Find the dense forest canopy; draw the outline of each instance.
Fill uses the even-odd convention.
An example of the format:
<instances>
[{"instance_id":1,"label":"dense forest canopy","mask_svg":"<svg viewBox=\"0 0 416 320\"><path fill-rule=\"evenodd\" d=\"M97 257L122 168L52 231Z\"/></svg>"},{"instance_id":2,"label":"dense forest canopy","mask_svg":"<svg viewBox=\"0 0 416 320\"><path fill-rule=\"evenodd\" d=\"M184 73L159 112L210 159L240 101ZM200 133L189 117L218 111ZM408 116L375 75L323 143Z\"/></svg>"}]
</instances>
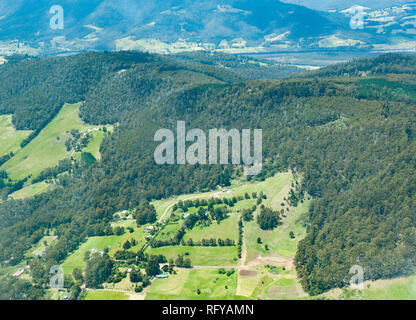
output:
<instances>
[{"instance_id":1,"label":"dense forest canopy","mask_svg":"<svg viewBox=\"0 0 416 320\"><path fill-rule=\"evenodd\" d=\"M313 75L321 77L360 76L364 74L369 75L377 75L398 74L416 74L415 66L416 60L416 55L385 54L374 58L367 58L357 59L351 62L332 65L322 69L312 72Z\"/></svg>"},{"instance_id":2,"label":"dense forest canopy","mask_svg":"<svg viewBox=\"0 0 416 320\"><path fill-rule=\"evenodd\" d=\"M66 57L24 61L0 67L0 75L6 79L0 86L0 109L2 113L14 113L14 124L21 128L39 128L62 103L83 101L81 115L85 122L98 124L119 123L114 132L101 145L102 160L58 179L60 188L27 200L10 200L0 204L0 260L15 264L22 259L24 252L39 240L46 230L54 228L59 240L47 254L47 259L60 262L88 236L108 234L112 214L117 210L136 207L144 200L158 199L178 194L212 189L219 185L228 185L231 178L241 174L242 168L238 166L223 166L157 165L153 158L155 131L161 128L175 129L177 120L185 121L188 128L238 128L261 128L263 132L264 169L255 179L264 179L278 171L291 169L304 174L303 188L315 199L309 213L309 225L306 238L300 242L296 259L296 267L304 287L311 295L346 285L345 279L352 265L359 264L365 268L367 279L377 279L409 274L414 271L416 248L416 192L415 171L416 95L415 61L413 56L389 55L327 68L303 78L286 80L258 80L258 73L251 81L231 70L190 60L133 53L90 53ZM31 121L32 108L38 108L37 116ZM362 72L372 73L373 77L363 77ZM23 81L28 73L32 76Z\"/></svg>"}]
</instances>

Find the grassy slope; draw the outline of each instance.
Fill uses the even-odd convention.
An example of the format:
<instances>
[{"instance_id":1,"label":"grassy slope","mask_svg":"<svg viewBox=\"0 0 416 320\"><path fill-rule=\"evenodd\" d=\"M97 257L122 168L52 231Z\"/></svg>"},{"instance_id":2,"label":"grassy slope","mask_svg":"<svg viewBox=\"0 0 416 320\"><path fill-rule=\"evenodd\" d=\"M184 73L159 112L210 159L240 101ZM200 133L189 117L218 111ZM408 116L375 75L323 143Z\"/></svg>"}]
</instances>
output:
<instances>
[{"instance_id":1,"label":"grassy slope","mask_svg":"<svg viewBox=\"0 0 416 320\"><path fill-rule=\"evenodd\" d=\"M207 227L196 226L192 230L188 231L184 237L185 240L192 239L195 241L199 241L203 239L208 239L212 238L217 239L224 239L229 238L237 242L238 240L238 227L239 215L235 213L231 213L228 218L224 220L219 224L215 222Z\"/></svg>"},{"instance_id":2,"label":"grassy slope","mask_svg":"<svg viewBox=\"0 0 416 320\"><path fill-rule=\"evenodd\" d=\"M229 277L223 274L219 274L217 270L186 270L180 269L177 275L171 275L168 282L162 279L156 279L146 293L146 299L151 300L161 300L176 299L180 300L213 299L219 299L223 300L236 299L235 294L237 282L237 274L235 273ZM196 294L198 289L200 290L200 295Z\"/></svg>"},{"instance_id":3,"label":"grassy slope","mask_svg":"<svg viewBox=\"0 0 416 320\"><path fill-rule=\"evenodd\" d=\"M51 188L51 184L47 184L46 182L40 182L34 184L28 185L20 190L19 190L15 192L10 195L13 199L23 199L35 196L36 195L46 192Z\"/></svg>"},{"instance_id":4,"label":"grassy slope","mask_svg":"<svg viewBox=\"0 0 416 320\"><path fill-rule=\"evenodd\" d=\"M403 300L411 299L412 300L416 300L416 276L412 276L412 277L392 279L390 280L381 280L373 282L369 282L365 284L365 288L362 294L362 298L372 300L378 299L387 300L394 300L398 299Z\"/></svg>"},{"instance_id":5,"label":"grassy slope","mask_svg":"<svg viewBox=\"0 0 416 320\"><path fill-rule=\"evenodd\" d=\"M12 115L0 115L0 156L8 154L11 152L15 152L20 149L20 144L26 137L30 135L31 131L18 131L13 127L12 122Z\"/></svg>"},{"instance_id":6,"label":"grassy slope","mask_svg":"<svg viewBox=\"0 0 416 320\"><path fill-rule=\"evenodd\" d=\"M96 131L92 132L92 134L93 138L92 139L87 146L84 151L87 152L91 153L97 160L100 160L101 159L101 155L99 151L100 150L100 146L102 142L105 137L105 135L103 131Z\"/></svg>"},{"instance_id":7,"label":"grassy slope","mask_svg":"<svg viewBox=\"0 0 416 320\"><path fill-rule=\"evenodd\" d=\"M69 131L75 129L85 131L96 127L84 124L79 117L79 110L80 104L65 105L59 113L40 133L40 134L25 147L17 152L15 156L3 165L0 169L7 170L11 179L16 180L20 180L31 175L35 178L43 169L54 167L60 161L72 155L71 152L66 151L65 143L69 136ZM99 145L95 142L91 148L92 154L97 154ZM100 135L96 134L97 138Z\"/></svg>"},{"instance_id":8,"label":"grassy slope","mask_svg":"<svg viewBox=\"0 0 416 320\"><path fill-rule=\"evenodd\" d=\"M85 296L85 300L129 300L129 296L125 293L121 292L109 291L99 290L95 290L97 291L90 291L88 292L86 298Z\"/></svg>"},{"instance_id":9,"label":"grassy slope","mask_svg":"<svg viewBox=\"0 0 416 320\"><path fill-rule=\"evenodd\" d=\"M416 300L416 276L411 276L409 277L404 277L386 280L368 281L364 282L363 290L352 290L348 288L340 289L335 289L325 293L315 298L320 299L363 300Z\"/></svg>"},{"instance_id":10,"label":"grassy slope","mask_svg":"<svg viewBox=\"0 0 416 320\"><path fill-rule=\"evenodd\" d=\"M49 236L45 236L30 250L26 253L26 257L28 258L32 258L37 257L40 253L46 249L56 240L55 237L56 236L51 235ZM45 247L45 240L47 245Z\"/></svg>"},{"instance_id":11,"label":"grassy slope","mask_svg":"<svg viewBox=\"0 0 416 320\"><path fill-rule=\"evenodd\" d=\"M122 245L128 240L130 241L133 237L139 244L129 250L138 251L145 241L144 237L145 235L143 227L137 228L135 220L126 220L111 224L113 227L118 226L126 227L131 226L134 230L133 234L126 230L126 232L120 236L112 235L114 236L91 237L85 242L72 254L63 262L62 267L65 274L72 274L73 268L79 268L84 269L86 265L84 258L85 252L94 249L102 251L110 246L109 254L112 255L117 251L122 249Z\"/></svg>"},{"instance_id":12,"label":"grassy slope","mask_svg":"<svg viewBox=\"0 0 416 320\"><path fill-rule=\"evenodd\" d=\"M299 240L305 236L306 228L299 223L299 220L303 214L306 214L309 206L309 202L300 205L296 208L292 208L290 213L286 213L286 217L282 225L271 231L265 231L260 229L256 221L245 223L246 238L248 251L247 257L249 261L259 255L271 253L271 252L285 258L292 258L295 256ZM291 239L289 235L290 231L294 231L295 238ZM257 244L257 239L259 236L262 240L262 244ZM267 243L269 250L264 249Z\"/></svg>"},{"instance_id":13,"label":"grassy slope","mask_svg":"<svg viewBox=\"0 0 416 320\"><path fill-rule=\"evenodd\" d=\"M169 259L176 259L178 255L182 255L189 254L184 258L189 257L193 265L198 266L235 266L238 262L238 256L237 247L198 247L176 246L172 246L168 247L164 247L152 249L152 248L147 251L150 254L160 254L164 255Z\"/></svg>"}]
</instances>

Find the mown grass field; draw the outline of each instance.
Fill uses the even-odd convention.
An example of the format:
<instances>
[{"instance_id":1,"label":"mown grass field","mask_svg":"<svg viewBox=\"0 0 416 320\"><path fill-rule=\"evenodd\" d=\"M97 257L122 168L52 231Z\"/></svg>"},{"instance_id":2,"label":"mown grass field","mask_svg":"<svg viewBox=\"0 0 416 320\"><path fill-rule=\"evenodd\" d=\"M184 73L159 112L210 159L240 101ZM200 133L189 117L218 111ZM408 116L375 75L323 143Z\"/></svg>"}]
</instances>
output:
<instances>
[{"instance_id":1,"label":"mown grass field","mask_svg":"<svg viewBox=\"0 0 416 320\"><path fill-rule=\"evenodd\" d=\"M346 300L416 300L416 276L411 276L409 277L402 277L398 278L364 282L363 289L361 290L347 288L341 289L334 289L316 297L312 297L312 299Z\"/></svg>"},{"instance_id":2,"label":"mown grass field","mask_svg":"<svg viewBox=\"0 0 416 320\"><path fill-rule=\"evenodd\" d=\"M187 231L184 237L184 240L194 239L192 240L196 241L200 241L203 239L211 239L211 238L224 240L228 238L238 242L238 222L240 218L239 214L235 213L230 213L229 216L218 224L217 222L212 222L210 226L205 227L201 226L196 226L191 230Z\"/></svg>"},{"instance_id":3,"label":"mown grass field","mask_svg":"<svg viewBox=\"0 0 416 320\"><path fill-rule=\"evenodd\" d=\"M20 148L20 144L24 139L30 135L31 131L19 131L15 129L12 123L12 115L0 115L0 157L9 153L18 151Z\"/></svg>"},{"instance_id":4,"label":"mown grass field","mask_svg":"<svg viewBox=\"0 0 416 320\"><path fill-rule=\"evenodd\" d=\"M42 181L37 183L28 185L21 189L11 194L10 197L17 200L22 199L29 198L42 193L46 192L52 188L54 187L50 184L45 183L47 182Z\"/></svg>"},{"instance_id":5,"label":"mown grass field","mask_svg":"<svg viewBox=\"0 0 416 320\"><path fill-rule=\"evenodd\" d=\"M135 287L138 285L136 284L131 282L129 276L126 276L128 277L122 279L120 282L116 283L107 283L103 284L103 287L106 289L118 291L128 291L133 292ZM121 268L118 270L123 271L127 270L125 269L127 268Z\"/></svg>"},{"instance_id":6,"label":"mown grass field","mask_svg":"<svg viewBox=\"0 0 416 320\"><path fill-rule=\"evenodd\" d=\"M243 196L247 192L250 196L255 191L258 195L262 190L269 198L263 201L264 205L271 207L275 209L280 209L281 198L282 200L284 196L286 196L290 189L290 185L293 180L293 175L289 172L285 173L280 173L261 182L249 183L242 181L235 181L230 188L227 188L232 191L232 196ZM249 202L245 205L254 205L256 200L252 200L252 202ZM235 208L239 210L238 203ZM285 194L281 197L280 196L281 194Z\"/></svg>"},{"instance_id":7,"label":"mown grass field","mask_svg":"<svg viewBox=\"0 0 416 320\"><path fill-rule=\"evenodd\" d=\"M84 151L87 152L91 153L97 160L101 160L101 155L99 149L100 151L100 146L105 137L105 133L101 130L102 131L95 131L91 133L92 135L92 139L87 146Z\"/></svg>"},{"instance_id":8,"label":"mown grass field","mask_svg":"<svg viewBox=\"0 0 416 320\"><path fill-rule=\"evenodd\" d=\"M70 134L69 132L74 129L84 132L89 129L91 130L97 127L84 124L79 117L79 111L80 103L76 104L66 104L52 121L40 132L38 136L22 149L17 152L14 157L4 164L1 169L7 171L11 179L16 180L21 180L31 175L31 179L39 175L42 170L56 166L58 162L73 155L73 153L66 150L65 143ZM89 148L91 153L97 155L100 141L92 142L91 140ZM94 136L100 138L99 133Z\"/></svg>"},{"instance_id":9,"label":"mown grass field","mask_svg":"<svg viewBox=\"0 0 416 320\"><path fill-rule=\"evenodd\" d=\"M367 282L364 287L362 294L362 299L367 300L416 300L416 276L411 276L413 277L400 278L388 280L382 280L371 282Z\"/></svg>"},{"instance_id":10,"label":"mown grass field","mask_svg":"<svg viewBox=\"0 0 416 320\"><path fill-rule=\"evenodd\" d=\"M158 240L162 240L163 241L172 239L175 235L180 229L183 222L184 221L180 220L175 223L170 223L166 225L163 229L158 235L156 239Z\"/></svg>"},{"instance_id":11,"label":"mown grass field","mask_svg":"<svg viewBox=\"0 0 416 320\"><path fill-rule=\"evenodd\" d=\"M294 269L289 271L284 271L280 270L278 276L273 278L267 285L265 285L260 294L260 297L264 299L275 300L283 300L306 299L308 296L308 294L304 292L303 288L298 281L296 276L296 272Z\"/></svg>"},{"instance_id":12,"label":"mown grass field","mask_svg":"<svg viewBox=\"0 0 416 320\"><path fill-rule=\"evenodd\" d=\"M129 296L126 293L114 291L96 290L94 291L88 291L88 292L84 300L129 300Z\"/></svg>"},{"instance_id":13,"label":"mown grass field","mask_svg":"<svg viewBox=\"0 0 416 320\"><path fill-rule=\"evenodd\" d=\"M146 253L158 255L161 254L165 256L168 260L171 259L176 260L178 255L182 255L186 258L190 258L193 266L233 266L238 264L238 258L237 247L199 247L177 246L168 246L170 247L150 248L146 251Z\"/></svg>"},{"instance_id":14,"label":"mown grass field","mask_svg":"<svg viewBox=\"0 0 416 320\"><path fill-rule=\"evenodd\" d=\"M299 240L303 239L306 234L306 226L302 224L302 219L307 214L309 206L309 201L306 201L295 208L291 208L290 212L285 213L286 217L281 225L271 231L261 230L255 220L251 222L245 222L244 229L246 238L247 256L247 262L259 255L264 255L272 253L287 258L294 258ZM294 231L295 239L290 238L290 231ZM257 243L257 238L261 238L261 244ZM268 250L266 250L266 245L268 246Z\"/></svg>"},{"instance_id":15,"label":"mown grass field","mask_svg":"<svg viewBox=\"0 0 416 320\"><path fill-rule=\"evenodd\" d=\"M155 279L150 288L146 292L146 300L193 300L202 299L227 300L236 298L237 272L228 277L226 274L219 274L217 270L200 270L192 269L190 270L180 269L176 275L172 275L167 279Z\"/></svg>"}]
</instances>

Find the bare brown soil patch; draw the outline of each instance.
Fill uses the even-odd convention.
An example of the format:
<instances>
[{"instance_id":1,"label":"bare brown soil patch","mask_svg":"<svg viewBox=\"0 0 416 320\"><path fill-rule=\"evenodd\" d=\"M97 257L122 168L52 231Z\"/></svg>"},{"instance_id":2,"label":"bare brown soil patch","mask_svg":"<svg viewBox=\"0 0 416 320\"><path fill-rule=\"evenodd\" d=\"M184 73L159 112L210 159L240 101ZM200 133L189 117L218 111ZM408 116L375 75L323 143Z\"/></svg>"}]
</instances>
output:
<instances>
[{"instance_id":1,"label":"bare brown soil patch","mask_svg":"<svg viewBox=\"0 0 416 320\"><path fill-rule=\"evenodd\" d=\"M255 277L257 275L257 271L251 270L240 270L239 273L240 276L253 277Z\"/></svg>"},{"instance_id":2,"label":"bare brown soil patch","mask_svg":"<svg viewBox=\"0 0 416 320\"><path fill-rule=\"evenodd\" d=\"M266 256L261 256L259 255L257 256L247 264L247 265L251 267L259 265L269 265L277 267L285 267L286 270L292 270L294 266L293 259L289 259L284 257L282 257L276 254L270 254Z\"/></svg>"}]
</instances>

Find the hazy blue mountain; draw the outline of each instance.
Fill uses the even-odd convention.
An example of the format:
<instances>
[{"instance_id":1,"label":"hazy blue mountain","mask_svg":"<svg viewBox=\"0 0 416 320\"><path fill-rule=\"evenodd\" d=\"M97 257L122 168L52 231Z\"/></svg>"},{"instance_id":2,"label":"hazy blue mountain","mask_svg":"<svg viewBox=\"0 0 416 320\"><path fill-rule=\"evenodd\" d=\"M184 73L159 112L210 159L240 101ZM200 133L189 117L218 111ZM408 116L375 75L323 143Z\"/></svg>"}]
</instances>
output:
<instances>
[{"instance_id":1,"label":"hazy blue mountain","mask_svg":"<svg viewBox=\"0 0 416 320\"><path fill-rule=\"evenodd\" d=\"M401 5L411 2L407 0L359 0L361 1L355 0L282 0L282 2L300 5L316 10L321 10L325 11L330 10L340 10L348 8L357 5L365 6L373 9L377 9Z\"/></svg>"},{"instance_id":2,"label":"hazy blue mountain","mask_svg":"<svg viewBox=\"0 0 416 320\"><path fill-rule=\"evenodd\" d=\"M148 51L166 53L207 49L234 53L269 52L285 50L342 48L367 49L375 44L389 44L393 41L397 47L403 46L401 41L409 42L415 37L410 27L416 27L411 17L416 14L416 6L404 7L389 11L374 11L365 7L369 19L364 30L356 30L350 27L350 20L355 14L355 9L327 12L317 11L306 7L274 0L253 1L249 0L230 0L224 1L204 0L200 1L186 0L168 0L164 1L146 0L61 0L60 4L64 11L64 29L51 29L50 21L53 16L49 11L52 6L56 4L56 0L3 0L0 6L0 56L16 52L34 54L80 51L93 49L102 50L142 49Z\"/></svg>"}]
</instances>

